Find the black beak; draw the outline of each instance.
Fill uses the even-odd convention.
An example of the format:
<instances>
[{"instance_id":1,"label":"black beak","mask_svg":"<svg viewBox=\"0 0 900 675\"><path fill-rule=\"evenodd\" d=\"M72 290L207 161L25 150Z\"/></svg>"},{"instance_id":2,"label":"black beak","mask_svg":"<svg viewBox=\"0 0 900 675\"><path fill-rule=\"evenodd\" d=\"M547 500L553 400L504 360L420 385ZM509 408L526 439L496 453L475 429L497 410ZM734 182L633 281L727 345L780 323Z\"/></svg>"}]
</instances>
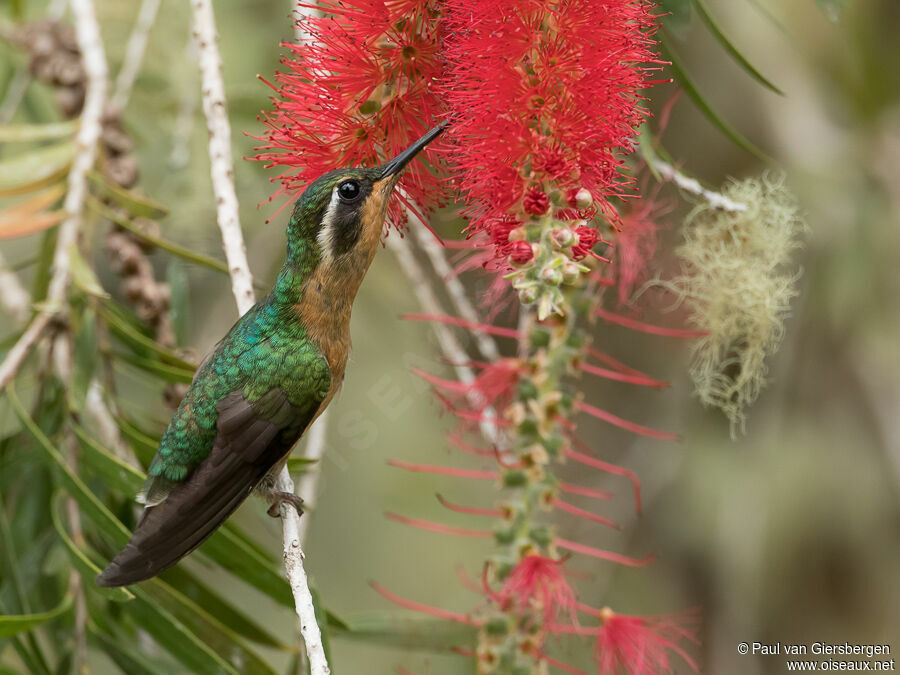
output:
<instances>
[{"instance_id":1,"label":"black beak","mask_svg":"<svg viewBox=\"0 0 900 675\"><path fill-rule=\"evenodd\" d=\"M445 121L432 129L410 146L395 157L387 162L382 166L382 170L381 179L399 174L414 157L427 145L443 132L449 123Z\"/></svg>"}]
</instances>

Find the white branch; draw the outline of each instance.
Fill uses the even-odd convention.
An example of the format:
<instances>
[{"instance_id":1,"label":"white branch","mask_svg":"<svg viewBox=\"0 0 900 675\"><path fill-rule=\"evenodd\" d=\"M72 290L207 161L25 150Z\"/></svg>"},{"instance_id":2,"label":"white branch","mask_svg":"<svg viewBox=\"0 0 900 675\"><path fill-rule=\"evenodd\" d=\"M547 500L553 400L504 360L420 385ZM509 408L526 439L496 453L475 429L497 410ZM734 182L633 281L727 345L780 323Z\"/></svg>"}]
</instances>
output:
<instances>
[{"instance_id":1,"label":"white branch","mask_svg":"<svg viewBox=\"0 0 900 675\"><path fill-rule=\"evenodd\" d=\"M52 319L62 308L70 278L71 248L76 245L81 224L81 214L87 189L87 173L94 164L97 144L101 131L101 122L107 87L107 65L92 0L70 0L75 25L77 42L82 55L86 77L85 101L80 120L80 128L75 140L76 152L68 177L68 188L62 209L68 214L59 227L52 265L52 275L49 283L47 301L42 309L7 355L0 367L0 387L4 386L13 378L29 352Z\"/></svg>"},{"instance_id":2,"label":"white branch","mask_svg":"<svg viewBox=\"0 0 900 675\"><path fill-rule=\"evenodd\" d=\"M17 275L8 268L8 264L0 251L0 306L14 319L18 321L24 321L28 316L31 305L31 297L22 285Z\"/></svg>"},{"instance_id":3,"label":"white branch","mask_svg":"<svg viewBox=\"0 0 900 675\"><path fill-rule=\"evenodd\" d=\"M444 313L440 302L419 263L414 256L409 243L397 236L387 236L386 241L388 246L396 256L401 268L409 280L421 307L426 314L440 315ZM452 365L458 380L467 386L475 380L475 373L467 364L471 359L448 325L433 321L431 325L443 354ZM500 437L496 426L491 420L495 415L493 408L486 408L484 412L484 418L480 423L480 429L485 438L496 445L500 446ZM466 394L472 404L479 406L482 402L479 393L471 389ZM412 211L407 210L408 216L412 221L412 228L425 227Z\"/></svg>"},{"instance_id":4,"label":"white branch","mask_svg":"<svg viewBox=\"0 0 900 675\"><path fill-rule=\"evenodd\" d=\"M298 481L298 493L304 500L304 507L311 510L315 510L318 493L318 480L321 473L321 463L326 447L326 442L329 412L327 408L318 418L307 433L307 441L305 447L304 458L317 462L308 467L306 473L302 474ZM298 533L300 544L304 545L310 521L308 513L305 518L301 518Z\"/></svg>"},{"instance_id":5,"label":"white branch","mask_svg":"<svg viewBox=\"0 0 900 675\"><path fill-rule=\"evenodd\" d=\"M461 317L473 323L479 323L480 319L461 282L450 265L445 255L443 247L439 244L435 236L414 215L410 217L413 222L411 229L419 244L429 258L436 273L441 277L452 303ZM495 341L486 333L474 332L474 338L480 351L489 361L494 361L500 358L500 353Z\"/></svg>"},{"instance_id":6,"label":"white branch","mask_svg":"<svg viewBox=\"0 0 900 675\"><path fill-rule=\"evenodd\" d=\"M110 102L114 108L121 111L126 107L133 85L140 70L150 31L154 23L161 0L143 0L134 26L127 45L124 59L116 81L115 91Z\"/></svg>"},{"instance_id":7,"label":"white branch","mask_svg":"<svg viewBox=\"0 0 900 675\"><path fill-rule=\"evenodd\" d=\"M714 208L732 212L739 212L747 210L747 205L733 200L718 192L704 188L699 181L680 172L673 166L657 158L653 160L653 166L664 180L672 182L686 192L702 197Z\"/></svg>"},{"instance_id":8,"label":"white branch","mask_svg":"<svg viewBox=\"0 0 900 675\"><path fill-rule=\"evenodd\" d=\"M215 23L211 0L191 0L194 18L194 35L198 49L203 107L210 135L209 144L212 180L217 202L217 218L232 281L233 292L239 311L242 315L252 307L255 299L249 266L238 214L238 203L233 180L233 168L230 144L230 127L226 110L221 58L218 50ZM310 665L310 675L329 675L330 669L327 661L304 566L299 527L299 515L292 505L281 504L285 571L294 597L296 610ZM275 485L279 491L294 493L294 484L285 465Z\"/></svg>"},{"instance_id":9,"label":"white branch","mask_svg":"<svg viewBox=\"0 0 900 675\"><path fill-rule=\"evenodd\" d=\"M211 0L192 0L194 24L194 38L197 45L203 107L209 133L209 150L211 165L211 175L217 207L217 219L222 235L223 244L232 282L233 291L239 311L242 315L251 308L255 301L251 274L246 257L246 250L240 226L238 202L235 190L231 144L231 131L226 107L221 58L218 49L215 22Z\"/></svg>"}]
</instances>

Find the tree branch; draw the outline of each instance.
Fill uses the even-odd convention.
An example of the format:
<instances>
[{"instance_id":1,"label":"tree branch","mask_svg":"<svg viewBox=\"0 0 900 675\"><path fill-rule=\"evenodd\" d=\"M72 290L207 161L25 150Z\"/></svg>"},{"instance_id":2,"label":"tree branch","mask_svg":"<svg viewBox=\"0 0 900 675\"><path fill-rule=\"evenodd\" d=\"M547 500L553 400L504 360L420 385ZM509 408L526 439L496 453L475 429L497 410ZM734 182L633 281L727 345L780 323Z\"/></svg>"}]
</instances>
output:
<instances>
[{"instance_id":1,"label":"tree branch","mask_svg":"<svg viewBox=\"0 0 900 675\"><path fill-rule=\"evenodd\" d=\"M704 199L714 208L732 212L746 211L747 205L733 200L718 192L704 188L698 180L682 173L673 166L655 157L652 165L664 180L672 182L681 189Z\"/></svg>"},{"instance_id":2,"label":"tree branch","mask_svg":"<svg viewBox=\"0 0 900 675\"><path fill-rule=\"evenodd\" d=\"M209 148L213 186L217 203L217 218L232 281L232 288L239 312L243 315L254 304L254 291L238 214L238 203L233 180L233 168L230 143L230 127L226 110L221 58L218 50L215 23L211 0L191 0L194 18L194 34L199 54L203 107L210 135ZM310 675L329 675L330 669L328 665L303 562L304 556L301 546L299 515L292 505L281 504L285 571L294 597L296 610L310 665ZM294 484L285 465L276 483L277 490L294 493Z\"/></svg>"},{"instance_id":3,"label":"tree branch","mask_svg":"<svg viewBox=\"0 0 900 675\"><path fill-rule=\"evenodd\" d=\"M154 23L161 0L143 0L126 48L126 53L116 80L115 91L110 101L111 105L117 110L124 110L130 97L131 90L141 67L150 31Z\"/></svg>"},{"instance_id":4,"label":"tree branch","mask_svg":"<svg viewBox=\"0 0 900 675\"><path fill-rule=\"evenodd\" d=\"M107 63L92 0L70 0L75 24L76 37L83 61L86 77L85 101L80 120L81 124L75 140L76 152L68 177L68 187L63 206L66 217L59 227L56 246L52 262L52 275L49 283L47 299L43 308L9 352L0 367L0 387L4 387L16 374L30 351L55 316L62 310L70 278L71 247L76 246L81 224L81 214L87 190L87 173L94 164L97 144L101 131L101 122L107 87Z\"/></svg>"},{"instance_id":5,"label":"tree branch","mask_svg":"<svg viewBox=\"0 0 900 675\"><path fill-rule=\"evenodd\" d=\"M315 510L318 493L318 480L321 473L321 463L326 447L327 430L329 419L329 412L327 408L318 418L307 433L307 440L305 448L304 457L310 460L314 460L317 464L310 467L298 480L298 493L304 497L304 509ZM309 513L306 517L301 519L298 534L301 546L305 541L310 522Z\"/></svg>"},{"instance_id":6,"label":"tree branch","mask_svg":"<svg viewBox=\"0 0 900 675\"><path fill-rule=\"evenodd\" d=\"M240 225L238 202L235 189L231 148L231 130L226 107L221 58L218 49L215 22L211 0L191 0L194 20L194 36L198 51L198 60L201 78L202 103L209 133L209 150L211 165L211 175L217 207L217 221L221 231L224 249L232 282L232 288L240 315L246 313L255 302L251 272L247 263L246 250Z\"/></svg>"},{"instance_id":7,"label":"tree branch","mask_svg":"<svg viewBox=\"0 0 900 675\"><path fill-rule=\"evenodd\" d=\"M0 304L12 318L18 321L24 321L28 316L31 304L31 297L22 285L17 275L8 268L8 264L0 251Z\"/></svg>"}]
</instances>

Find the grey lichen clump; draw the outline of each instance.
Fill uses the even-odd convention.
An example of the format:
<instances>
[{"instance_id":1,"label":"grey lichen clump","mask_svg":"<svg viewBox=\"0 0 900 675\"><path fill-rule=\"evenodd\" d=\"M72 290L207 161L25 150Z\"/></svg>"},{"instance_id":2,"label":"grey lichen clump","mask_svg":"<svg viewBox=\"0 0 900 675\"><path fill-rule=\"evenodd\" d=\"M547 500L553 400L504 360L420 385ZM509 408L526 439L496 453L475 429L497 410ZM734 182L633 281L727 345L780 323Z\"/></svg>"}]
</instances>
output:
<instances>
[{"instance_id":1,"label":"grey lichen clump","mask_svg":"<svg viewBox=\"0 0 900 675\"><path fill-rule=\"evenodd\" d=\"M704 204L694 209L686 219L683 244L676 251L682 262L682 271L673 283L691 311L690 321L709 333L695 342L690 371L700 400L704 405L721 409L731 422L732 437L738 428L744 432L746 408L755 401L766 381L766 358L776 350L784 335L784 323L790 311L790 301L795 295L799 271L789 263L806 227L799 213L796 200L786 187L782 176L765 175L725 185L723 195L747 207L742 211L727 211Z\"/></svg>"}]
</instances>

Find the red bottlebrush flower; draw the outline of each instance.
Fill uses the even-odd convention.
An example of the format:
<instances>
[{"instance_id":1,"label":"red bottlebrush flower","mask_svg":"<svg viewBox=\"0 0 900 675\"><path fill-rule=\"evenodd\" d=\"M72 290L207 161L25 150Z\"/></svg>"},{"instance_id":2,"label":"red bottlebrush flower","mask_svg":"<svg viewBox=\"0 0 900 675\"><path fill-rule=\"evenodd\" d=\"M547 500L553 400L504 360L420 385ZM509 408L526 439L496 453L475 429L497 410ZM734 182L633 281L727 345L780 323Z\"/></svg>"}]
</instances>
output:
<instances>
[{"instance_id":1,"label":"red bottlebrush flower","mask_svg":"<svg viewBox=\"0 0 900 675\"><path fill-rule=\"evenodd\" d=\"M555 621L561 612L570 614L574 618L576 603L575 593L564 577L562 566L565 560L554 560L535 553L531 553L522 558L506 579L500 591L491 595L501 604L511 603L524 608L535 606L542 612L545 623L549 624Z\"/></svg>"},{"instance_id":2,"label":"red bottlebrush flower","mask_svg":"<svg viewBox=\"0 0 900 675\"><path fill-rule=\"evenodd\" d=\"M455 396L453 400L445 399L446 403L453 408L459 403L463 403L469 409L479 414L483 413L490 405L501 409L505 408L511 401L513 390L519 378L521 364L518 359L506 358L485 365L481 371L472 382L467 384L456 381L442 379L418 369L414 369L415 373L437 388Z\"/></svg>"},{"instance_id":3,"label":"red bottlebrush flower","mask_svg":"<svg viewBox=\"0 0 900 675\"><path fill-rule=\"evenodd\" d=\"M290 52L282 61L285 70L276 73L270 85L275 92L272 110L263 114L264 132L255 159L285 169L276 179L282 183L275 196L297 190L332 168L351 165L375 165L395 155L435 124L442 107L432 85L442 72L439 35L440 17L437 0L324 0L315 5L300 4L302 8L321 10L324 15L303 17L297 22L301 32L308 36L301 44L282 44ZM400 200L427 209L440 202L444 183L420 162L414 162L403 174L398 192ZM439 140L422 152L433 165L440 164ZM390 221L403 223L400 201L391 203Z\"/></svg>"},{"instance_id":4,"label":"red bottlebrush flower","mask_svg":"<svg viewBox=\"0 0 900 675\"><path fill-rule=\"evenodd\" d=\"M577 261L581 260L590 255L599 259L604 259L597 255L593 250L597 243L604 242L597 229L588 225L579 225L573 229L578 238L578 242L572 247L573 259Z\"/></svg>"},{"instance_id":5,"label":"red bottlebrush flower","mask_svg":"<svg viewBox=\"0 0 900 675\"><path fill-rule=\"evenodd\" d=\"M649 617L618 615L607 607L599 612L602 625L595 642L595 655L600 675L615 675L622 673L629 675L658 675L671 672L670 653L675 653L685 660L693 670L698 671L696 663L678 643L684 640L697 642L693 629L679 623L679 619L683 622L689 618L667 616Z\"/></svg>"},{"instance_id":6,"label":"red bottlebrush flower","mask_svg":"<svg viewBox=\"0 0 900 675\"><path fill-rule=\"evenodd\" d=\"M550 204L549 198L545 192L538 187L533 187L523 196L523 208L526 213L533 215L543 215L548 211Z\"/></svg>"},{"instance_id":7,"label":"red bottlebrush flower","mask_svg":"<svg viewBox=\"0 0 900 675\"><path fill-rule=\"evenodd\" d=\"M455 122L448 133L458 141L451 160L459 172L457 183L467 197L472 232L484 231L493 217L521 208L524 214L544 214L549 207L548 193L540 199L537 188L527 189L537 179L566 195L583 187L606 217L616 219L616 211L608 197L622 195L631 181L622 174L623 157L633 149L633 139L644 114L638 93L645 84L646 64L653 61L651 32L654 24L650 3L643 0L574 0L563 7L534 0L459 0L447 6L444 24L446 67L440 90Z\"/></svg>"},{"instance_id":8,"label":"red bottlebrush flower","mask_svg":"<svg viewBox=\"0 0 900 675\"><path fill-rule=\"evenodd\" d=\"M622 220L621 227L615 238L615 254L619 304L625 304L631 295L636 285L646 277L647 266L655 255L658 241L656 220L662 214L655 203L648 201L625 215Z\"/></svg>"}]
</instances>

